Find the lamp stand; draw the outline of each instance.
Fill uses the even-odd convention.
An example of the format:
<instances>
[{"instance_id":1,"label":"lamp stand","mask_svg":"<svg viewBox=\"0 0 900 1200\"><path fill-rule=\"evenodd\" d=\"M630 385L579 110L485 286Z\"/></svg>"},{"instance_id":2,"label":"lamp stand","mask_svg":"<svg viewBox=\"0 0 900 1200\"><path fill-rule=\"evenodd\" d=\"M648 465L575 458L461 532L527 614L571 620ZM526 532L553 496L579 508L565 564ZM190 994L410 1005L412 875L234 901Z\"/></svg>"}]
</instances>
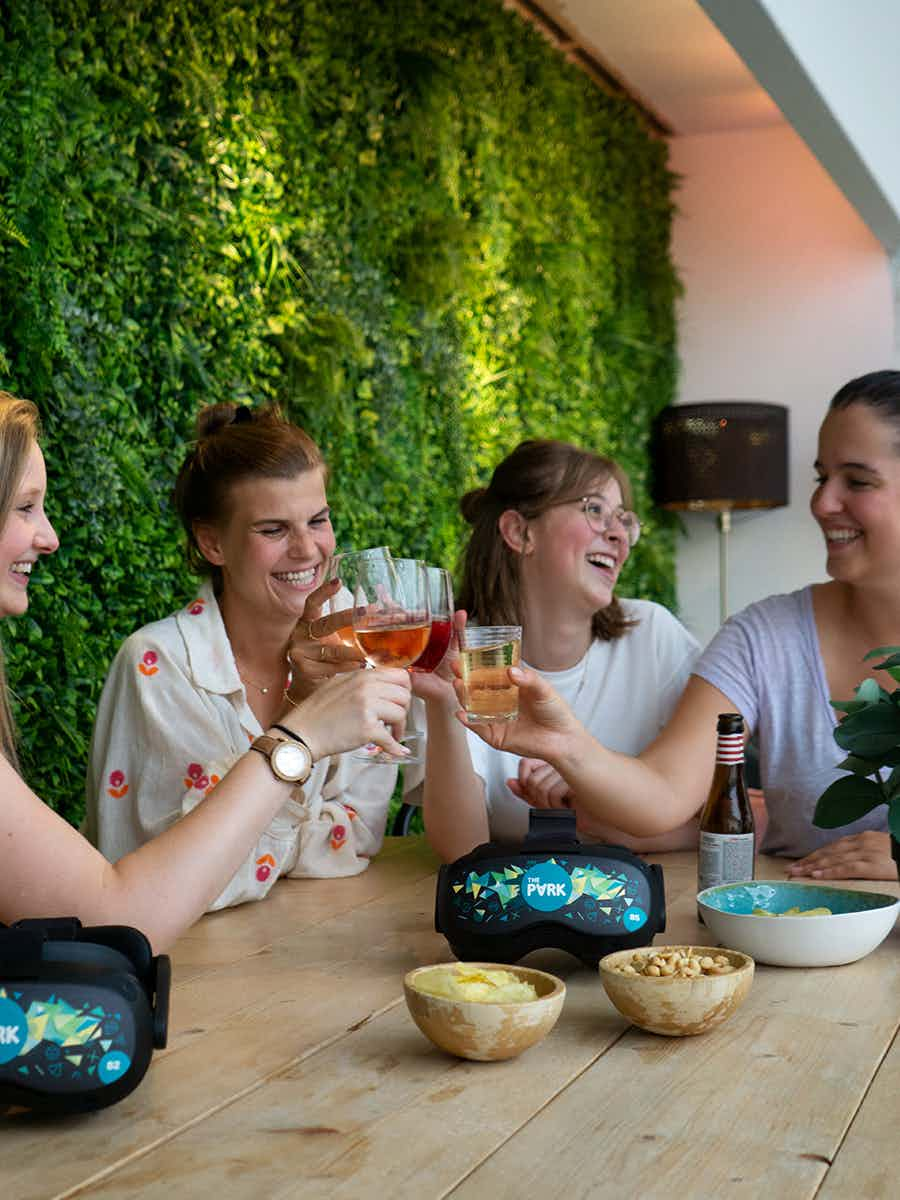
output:
<instances>
[{"instance_id":1,"label":"lamp stand","mask_svg":"<svg viewBox=\"0 0 900 1200\"><path fill-rule=\"evenodd\" d=\"M720 625L724 623L728 615L728 536L731 530L731 511L727 509L719 510L717 520L719 532L719 589Z\"/></svg>"}]
</instances>

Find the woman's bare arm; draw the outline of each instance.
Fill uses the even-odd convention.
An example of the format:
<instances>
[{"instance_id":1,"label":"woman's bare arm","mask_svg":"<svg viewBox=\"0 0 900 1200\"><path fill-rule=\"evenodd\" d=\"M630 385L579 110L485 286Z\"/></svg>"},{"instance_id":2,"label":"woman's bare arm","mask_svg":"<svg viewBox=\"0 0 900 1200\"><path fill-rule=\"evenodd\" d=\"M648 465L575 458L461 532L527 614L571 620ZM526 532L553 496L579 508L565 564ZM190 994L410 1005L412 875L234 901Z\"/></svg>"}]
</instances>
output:
<instances>
[{"instance_id":1,"label":"woman's bare arm","mask_svg":"<svg viewBox=\"0 0 900 1200\"><path fill-rule=\"evenodd\" d=\"M157 951L165 948L207 909L246 857L247 850L288 799L292 785L277 780L262 755L248 751L195 809L157 838L112 865L29 789L4 758L0 757L0 789L5 799L0 811L0 919L8 922L25 917L77 915L84 923L125 923L143 930ZM374 671L342 676L320 687L313 698L288 711L280 721L307 740L316 759L372 741L395 751L399 749L388 728L403 721L409 696L408 676L402 671Z\"/></svg>"},{"instance_id":2,"label":"woman's bare arm","mask_svg":"<svg viewBox=\"0 0 900 1200\"><path fill-rule=\"evenodd\" d=\"M694 816L707 795L714 768L717 714L736 711L734 706L716 687L693 675L667 726L640 756L633 757L608 750L589 734L554 690L535 672L514 669L510 674L520 686L519 718L511 722L470 726L493 747L542 759L557 770L576 797L580 821L612 826L638 838L656 837L677 829Z\"/></svg>"}]
</instances>

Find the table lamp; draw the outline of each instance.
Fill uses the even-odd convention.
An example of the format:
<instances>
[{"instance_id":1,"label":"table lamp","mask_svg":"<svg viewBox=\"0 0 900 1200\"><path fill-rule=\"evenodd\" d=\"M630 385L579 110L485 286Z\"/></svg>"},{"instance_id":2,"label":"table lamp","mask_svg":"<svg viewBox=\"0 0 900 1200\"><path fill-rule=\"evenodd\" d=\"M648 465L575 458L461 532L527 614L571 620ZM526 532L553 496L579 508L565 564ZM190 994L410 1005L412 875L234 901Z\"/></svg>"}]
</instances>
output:
<instances>
[{"instance_id":1,"label":"table lamp","mask_svg":"<svg viewBox=\"0 0 900 1200\"><path fill-rule=\"evenodd\" d=\"M788 411L784 406L766 403L723 400L667 407L656 418L653 440L654 474L654 501L668 510L708 511L717 513L719 533L719 578L720 622L727 618L728 541L732 510L780 507L788 504Z\"/></svg>"}]
</instances>

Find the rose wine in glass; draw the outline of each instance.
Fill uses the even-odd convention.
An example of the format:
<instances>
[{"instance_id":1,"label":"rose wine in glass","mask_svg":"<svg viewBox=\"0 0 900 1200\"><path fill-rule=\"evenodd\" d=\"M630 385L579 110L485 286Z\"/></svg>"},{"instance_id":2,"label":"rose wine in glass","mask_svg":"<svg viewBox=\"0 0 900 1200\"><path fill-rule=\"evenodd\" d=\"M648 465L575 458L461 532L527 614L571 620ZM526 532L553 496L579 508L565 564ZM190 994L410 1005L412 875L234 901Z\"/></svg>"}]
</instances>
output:
<instances>
[{"instance_id":1,"label":"rose wine in glass","mask_svg":"<svg viewBox=\"0 0 900 1200\"><path fill-rule=\"evenodd\" d=\"M431 626L427 584L424 565L420 560L372 557L360 565L352 615L354 636L369 666L407 667L422 654L429 637ZM354 753L354 757L375 763L397 763L396 757L379 750L376 744L371 744ZM403 762L420 760L407 758Z\"/></svg>"},{"instance_id":2,"label":"rose wine in glass","mask_svg":"<svg viewBox=\"0 0 900 1200\"><path fill-rule=\"evenodd\" d=\"M387 546L380 546L357 551L346 551L331 557L326 575L326 582L337 578L344 588L353 596L358 582L361 565L376 559L390 561L390 552ZM331 634L331 638L348 647L357 648L358 643L354 635L352 620L352 600L349 607L338 609L333 607L339 600L340 592L331 602L333 614L344 612L346 616L346 623Z\"/></svg>"},{"instance_id":3,"label":"rose wine in glass","mask_svg":"<svg viewBox=\"0 0 900 1200\"><path fill-rule=\"evenodd\" d=\"M432 672L440 665L450 645L452 633L453 597L452 581L449 572L442 568L430 566L426 566L426 577L429 593L429 602L431 618L430 634L427 644L421 654L412 664L410 669L419 672Z\"/></svg>"},{"instance_id":4,"label":"rose wine in glass","mask_svg":"<svg viewBox=\"0 0 900 1200\"><path fill-rule=\"evenodd\" d=\"M356 587L352 618L354 637L371 666L407 667L420 656L426 645L430 634L431 622L425 568L420 560L384 558L373 556L360 564Z\"/></svg>"},{"instance_id":5,"label":"rose wine in glass","mask_svg":"<svg viewBox=\"0 0 900 1200\"><path fill-rule=\"evenodd\" d=\"M373 624L360 627L355 630L356 641L371 665L389 667L406 667L420 657L428 642L431 629L430 625L415 623L396 625L392 624L384 626Z\"/></svg>"}]
</instances>

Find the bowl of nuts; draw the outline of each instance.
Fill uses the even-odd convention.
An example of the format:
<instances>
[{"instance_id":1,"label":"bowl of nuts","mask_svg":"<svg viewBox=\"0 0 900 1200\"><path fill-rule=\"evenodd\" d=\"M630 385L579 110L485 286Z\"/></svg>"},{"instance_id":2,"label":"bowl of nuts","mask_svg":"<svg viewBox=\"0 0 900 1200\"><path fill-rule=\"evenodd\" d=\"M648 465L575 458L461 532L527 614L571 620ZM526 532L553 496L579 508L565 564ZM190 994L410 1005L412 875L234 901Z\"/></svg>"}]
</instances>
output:
<instances>
[{"instance_id":1,"label":"bowl of nuts","mask_svg":"<svg viewBox=\"0 0 900 1200\"><path fill-rule=\"evenodd\" d=\"M610 1000L620 1013L635 1025L650 1032L671 1036L687 1036L702 1033L722 1023L739 1007L748 994L754 974L754 960L746 954L728 949L699 946L662 946L619 951L605 956L599 963L600 978Z\"/></svg>"}]
</instances>

